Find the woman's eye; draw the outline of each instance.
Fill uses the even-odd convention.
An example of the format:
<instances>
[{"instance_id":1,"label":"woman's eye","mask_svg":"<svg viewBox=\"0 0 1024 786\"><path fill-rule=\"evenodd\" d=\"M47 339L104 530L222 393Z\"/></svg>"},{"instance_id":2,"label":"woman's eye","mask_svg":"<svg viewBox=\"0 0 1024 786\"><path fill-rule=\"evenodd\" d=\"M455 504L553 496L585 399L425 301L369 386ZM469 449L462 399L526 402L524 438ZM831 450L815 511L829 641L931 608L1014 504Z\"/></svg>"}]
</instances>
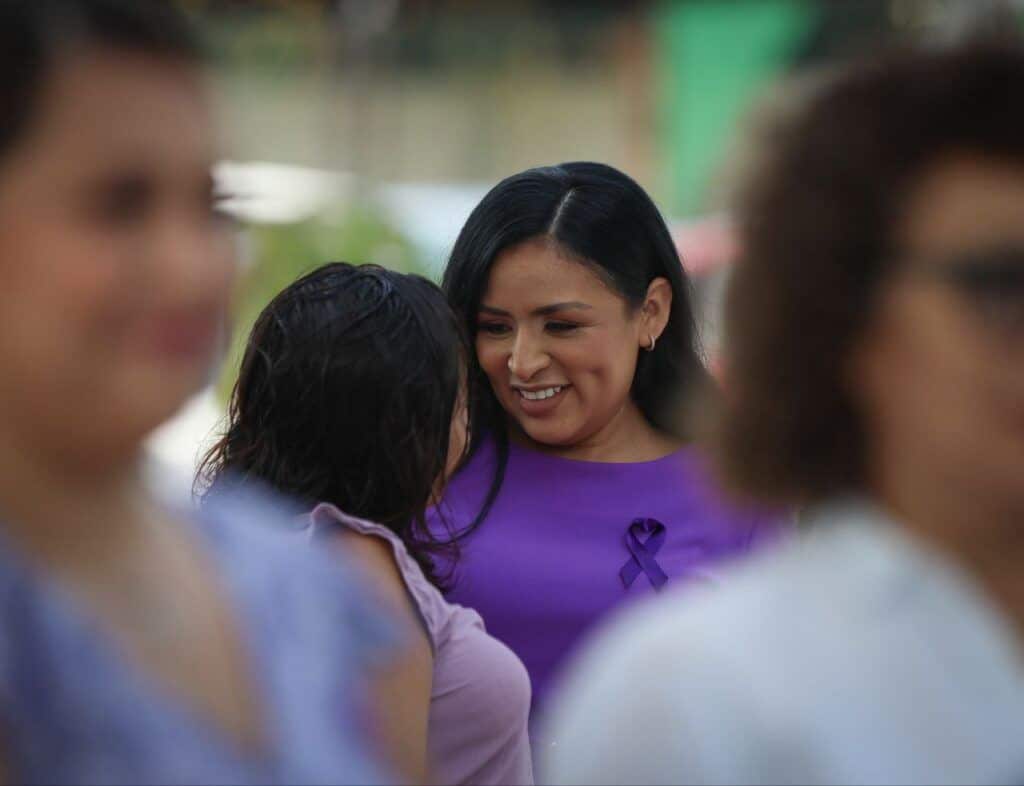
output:
<instances>
[{"instance_id":1,"label":"woman's eye","mask_svg":"<svg viewBox=\"0 0 1024 786\"><path fill-rule=\"evenodd\" d=\"M98 219L111 224L130 224L144 218L150 209L153 198L152 188L143 180L134 178L126 178L109 184L102 188L93 200L92 208Z\"/></svg>"},{"instance_id":2,"label":"woman's eye","mask_svg":"<svg viewBox=\"0 0 1024 786\"><path fill-rule=\"evenodd\" d=\"M478 328L479 332L494 336L503 335L507 333L510 329L507 325L500 323L479 323Z\"/></svg>"},{"instance_id":3,"label":"woman's eye","mask_svg":"<svg viewBox=\"0 0 1024 786\"><path fill-rule=\"evenodd\" d=\"M546 324L548 330L554 333L569 333L579 328L579 325L575 323L565 322L550 322Z\"/></svg>"}]
</instances>

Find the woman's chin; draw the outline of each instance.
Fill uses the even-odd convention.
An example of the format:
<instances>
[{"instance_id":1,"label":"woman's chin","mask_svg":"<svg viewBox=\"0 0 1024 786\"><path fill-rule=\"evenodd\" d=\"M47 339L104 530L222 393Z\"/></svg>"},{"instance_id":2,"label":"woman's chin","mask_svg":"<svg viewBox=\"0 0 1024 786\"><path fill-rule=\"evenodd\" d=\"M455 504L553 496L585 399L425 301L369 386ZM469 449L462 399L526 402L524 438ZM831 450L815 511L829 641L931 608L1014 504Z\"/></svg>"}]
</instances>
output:
<instances>
[{"instance_id":1,"label":"woman's chin","mask_svg":"<svg viewBox=\"0 0 1024 786\"><path fill-rule=\"evenodd\" d=\"M542 448L561 449L572 447L577 441L576 434L570 430L563 427L559 428L554 424L537 424L517 422L519 434L527 441L534 443Z\"/></svg>"}]
</instances>

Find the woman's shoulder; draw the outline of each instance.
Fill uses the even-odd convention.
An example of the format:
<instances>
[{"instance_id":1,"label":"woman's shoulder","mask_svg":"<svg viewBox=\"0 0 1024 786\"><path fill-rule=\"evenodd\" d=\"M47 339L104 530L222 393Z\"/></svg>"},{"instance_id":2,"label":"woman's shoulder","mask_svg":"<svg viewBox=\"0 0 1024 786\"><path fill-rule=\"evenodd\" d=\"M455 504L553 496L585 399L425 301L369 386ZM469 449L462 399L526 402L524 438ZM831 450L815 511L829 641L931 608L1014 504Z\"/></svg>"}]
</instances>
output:
<instances>
[{"instance_id":1,"label":"woman's shoulder","mask_svg":"<svg viewBox=\"0 0 1024 786\"><path fill-rule=\"evenodd\" d=\"M311 543L299 515L300 507L263 489L254 488L220 493L208 498L193 518L209 544L222 575L246 604L272 617L276 626L286 627L296 636L309 635L339 642L338 646L351 648L360 658L371 657L390 648L396 638L396 633L375 597L367 591L357 566L339 548L337 556Z\"/></svg>"},{"instance_id":2,"label":"woman's shoulder","mask_svg":"<svg viewBox=\"0 0 1024 786\"><path fill-rule=\"evenodd\" d=\"M435 654L443 648L451 636L453 621L460 609L446 601L438 588L431 583L398 534L380 524L346 514L334 505L322 502L309 513L308 520L315 540L335 539L338 553L353 550L366 571L371 571L381 579L396 585L412 603L413 609L423 626ZM339 538L340 533L349 533L360 538Z\"/></svg>"},{"instance_id":3,"label":"woman's shoulder","mask_svg":"<svg viewBox=\"0 0 1024 786\"><path fill-rule=\"evenodd\" d=\"M696 781L746 782L775 767L772 782L820 782L822 773L800 769L829 762L830 751L842 757L844 765L860 766L861 759L845 755L871 739L879 751L891 750L902 757L931 749L926 745L889 746L905 729L894 730L888 720L921 714L921 696L927 696L935 718L963 718L977 710L977 716L1019 718L1019 658L1015 644L976 596L922 550L879 520L872 522L860 511L838 508L818 520L828 528L735 568L730 581L712 591L669 590L616 618L592 638L564 690L554 730L559 739L557 779L575 783L602 766L610 779L625 771L651 778L657 772L691 773ZM646 765L615 740L615 726L603 730L594 712L618 701L621 718L657 719L640 730L674 750L671 764ZM936 642L941 642L949 663L982 665L951 680L949 669L935 669ZM834 702L834 712L821 705L822 685L852 700L858 712L849 713L850 701ZM660 675L650 686L631 677L640 672ZM717 748L727 728L734 744ZM709 760L700 754L712 749L726 755ZM921 723L917 729L931 734L938 726ZM863 769L846 780L863 781ZM686 745L678 750L670 747L685 737Z\"/></svg>"}]
</instances>

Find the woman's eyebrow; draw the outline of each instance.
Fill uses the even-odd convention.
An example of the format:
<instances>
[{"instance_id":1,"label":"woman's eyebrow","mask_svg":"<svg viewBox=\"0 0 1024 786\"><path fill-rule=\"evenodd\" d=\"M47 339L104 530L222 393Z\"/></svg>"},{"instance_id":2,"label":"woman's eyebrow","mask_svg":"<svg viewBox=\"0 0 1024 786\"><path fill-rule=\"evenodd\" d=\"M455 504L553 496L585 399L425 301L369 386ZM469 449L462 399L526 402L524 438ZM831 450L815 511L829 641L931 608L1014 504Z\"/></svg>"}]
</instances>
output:
<instances>
[{"instance_id":1,"label":"woman's eyebrow","mask_svg":"<svg viewBox=\"0 0 1024 786\"><path fill-rule=\"evenodd\" d=\"M576 301L561 302L543 306L533 310L531 314L540 316L549 315L560 311L571 310L591 310L592 306L582 302ZM479 311L487 313L502 316L510 316L510 313L501 309L483 304L480 304Z\"/></svg>"},{"instance_id":2,"label":"woman's eyebrow","mask_svg":"<svg viewBox=\"0 0 1024 786\"><path fill-rule=\"evenodd\" d=\"M561 302L548 305L535 309L532 313L540 316L547 315L561 311L570 310L589 310L593 307L585 303L577 301Z\"/></svg>"}]
</instances>

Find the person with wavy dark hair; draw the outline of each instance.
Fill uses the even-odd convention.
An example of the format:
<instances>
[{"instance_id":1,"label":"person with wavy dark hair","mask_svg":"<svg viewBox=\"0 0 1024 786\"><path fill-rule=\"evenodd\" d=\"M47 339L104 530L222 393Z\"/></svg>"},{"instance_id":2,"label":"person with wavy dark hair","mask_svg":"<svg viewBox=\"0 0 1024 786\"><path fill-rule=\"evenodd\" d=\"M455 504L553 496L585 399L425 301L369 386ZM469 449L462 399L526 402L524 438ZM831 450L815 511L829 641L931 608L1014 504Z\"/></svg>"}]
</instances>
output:
<instances>
[{"instance_id":1,"label":"person with wavy dark hair","mask_svg":"<svg viewBox=\"0 0 1024 786\"><path fill-rule=\"evenodd\" d=\"M810 537L748 568L713 598L664 600L606 633L575 673L555 723L561 738L546 783L1024 783L1024 213L1024 48L1015 43L977 42L950 49L903 52L842 72L779 129L766 164L752 181L738 210L742 252L728 293L726 315L728 386L715 406L718 453L730 484L753 498L802 505Z\"/></svg>"},{"instance_id":2,"label":"person with wavy dark hair","mask_svg":"<svg viewBox=\"0 0 1024 786\"><path fill-rule=\"evenodd\" d=\"M174 3L157 0L1 0L0 5L0 373L0 783L159 784L374 783L386 777L372 756L362 697L373 694L371 668L400 652L392 631L351 570L280 531L291 519L269 496L228 495L199 512L188 499L164 500L149 487L144 476L146 438L207 383L219 353L236 266L232 228L220 213L212 170L217 157L216 136L197 35Z\"/></svg>"},{"instance_id":3,"label":"person with wavy dark hair","mask_svg":"<svg viewBox=\"0 0 1024 786\"><path fill-rule=\"evenodd\" d=\"M478 395L472 418L472 458L450 486L439 510L452 518L464 547L449 598L479 610L493 633L516 650L530 671L536 703L542 702L553 673L583 634L618 604L673 584L714 580L716 564L746 552L776 527L773 518L731 505L722 497L680 424L678 411L688 387L701 385L706 378L687 278L664 220L645 190L622 172L603 164L579 162L527 170L498 183L473 211L456 241L442 283L474 342L469 375Z\"/></svg>"},{"instance_id":4,"label":"person with wavy dark hair","mask_svg":"<svg viewBox=\"0 0 1024 786\"><path fill-rule=\"evenodd\" d=\"M469 351L462 328L438 287L421 277L394 272L377 266L330 263L313 270L284 289L264 308L251 331L232 396L226 432L205 458L199 479L210 486L205 496L216 499L219 489L256 481L309 505L315 532L339 543L366 568L397 615L405 619L415 642L402 667L396 669L378 710L403 746L398 758L414 779L440 783L532 783L532 766L526 726L530 692L523 666L505 646L487 635L476 612L447 603L438 590L445 577L435 560L449 570L458 554L451 536L428 529L424 516L463 457L467 441L466 361Z\"/></svg>"}]
</instances>

